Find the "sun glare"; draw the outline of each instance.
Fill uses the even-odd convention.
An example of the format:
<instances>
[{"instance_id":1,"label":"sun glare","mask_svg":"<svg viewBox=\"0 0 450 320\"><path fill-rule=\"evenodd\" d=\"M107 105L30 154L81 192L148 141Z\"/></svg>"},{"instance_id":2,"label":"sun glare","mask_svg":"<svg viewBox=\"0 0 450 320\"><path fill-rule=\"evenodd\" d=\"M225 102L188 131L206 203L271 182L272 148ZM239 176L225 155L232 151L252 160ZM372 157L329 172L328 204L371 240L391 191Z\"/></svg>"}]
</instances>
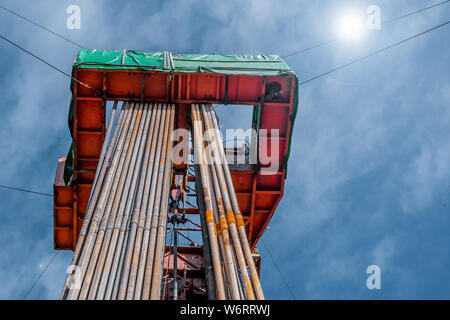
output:
<instances>
[{"instance_id":1,"label":"sun glare","mask_svg":"<svg viewBox=\"0 0 450 320\"><path fill-rule=\"evenodd\" d=\"M337 32L338 36L344 40L349 41L356 41L360 39L363 34L365 29L365 25L363 17L359 14L355 12L350 11L341 15L338 20L337 25Z\"/></svg>"}]
</instances>

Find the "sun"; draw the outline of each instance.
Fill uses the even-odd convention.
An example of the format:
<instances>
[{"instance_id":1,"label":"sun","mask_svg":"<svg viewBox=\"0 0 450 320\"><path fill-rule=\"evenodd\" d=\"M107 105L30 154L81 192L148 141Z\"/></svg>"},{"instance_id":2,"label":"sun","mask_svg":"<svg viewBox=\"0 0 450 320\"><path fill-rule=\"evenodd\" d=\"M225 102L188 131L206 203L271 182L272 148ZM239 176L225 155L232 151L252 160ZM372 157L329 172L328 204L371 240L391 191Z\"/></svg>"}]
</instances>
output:
<instances>
[{"instance_id":1,"label":"sun","mask_svg":"<svg viewBox=\"0 0 450 320\"><path fill-rule=\"evenodd\" d=\"M349 41L355 41L359 40L363 36L365 28L365 22L362 16L358 13L354 11L347 11L340 16L337 22L337 26L336 30L338 37L344 40Z\"/></svg>"}]
</instances>

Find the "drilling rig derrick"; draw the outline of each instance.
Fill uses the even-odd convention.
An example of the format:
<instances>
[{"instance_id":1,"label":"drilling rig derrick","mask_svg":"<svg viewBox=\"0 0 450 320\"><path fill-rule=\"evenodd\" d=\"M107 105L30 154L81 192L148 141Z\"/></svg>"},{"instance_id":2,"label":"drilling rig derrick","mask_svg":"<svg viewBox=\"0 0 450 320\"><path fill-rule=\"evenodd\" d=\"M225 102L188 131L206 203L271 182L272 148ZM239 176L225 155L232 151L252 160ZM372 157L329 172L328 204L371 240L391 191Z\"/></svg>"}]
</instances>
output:
<instances>
[{"instance_id":1,"label":"drilling rig derrick","mask_svg":"<svg viewBox=\"0 0 450 320\"><path fill-rule=\"evenodd\" d=\"M191 300L214 299L264 299L259 277L261 260L256 246L283 195L293 125L297 111L298 81L295 74L278 55L184 55L161 52L81 50L73 66L72 101L70 106L69 125L73 141L67 158L59 158L54 185L54 246L56 250L74 250L73 262L61 295L61 299L181 299ZM220 133L220 125L213 104L223 104L225 109L241 104L253 109L251 142L244 152L245 163L229 161L242 150L225 146Z\"/></svg>"}]
</instances>

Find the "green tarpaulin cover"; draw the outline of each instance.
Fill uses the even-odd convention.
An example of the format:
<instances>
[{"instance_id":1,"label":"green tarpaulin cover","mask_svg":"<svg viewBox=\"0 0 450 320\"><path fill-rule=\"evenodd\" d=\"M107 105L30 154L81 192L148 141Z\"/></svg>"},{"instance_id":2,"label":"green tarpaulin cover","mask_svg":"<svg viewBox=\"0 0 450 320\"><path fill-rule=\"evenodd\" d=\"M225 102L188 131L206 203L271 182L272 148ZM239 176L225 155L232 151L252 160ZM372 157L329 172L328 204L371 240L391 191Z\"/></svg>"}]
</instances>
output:
<instances>
[{"instance_id":1,"label":"green tarpaulin cover","mask_svg":"<svg viewBox=\"0 0 450 320\"><path fill-rule=\"evenodd\" d=\"M108 50L84 49L79 52L76 60L73 65L73 69L78 68L117 69L154 70L164 72L190 72L243 75L269 76L295 75L294 71L277 55L229 55L207 54L174 54L166 52L148 52L133 50ZM66 161L64 178L67 185L73 172L73 143ZM298 87L296 84L294 102L294 108L291 120L291 137L293 130L293 126L297 112L298 104ZM71 100L69 115L69 125L72 135L73 103ZM291 144L289 147L288 159L289 157ZM259 113L253 116L258 117ZM255 111L260 110L255 107Z\"/></svg>"},{"instance_id":2,"label":"green tarpaulin cover","mask_svg":"<svg viewBox=\"0 0 450 320\"><path fill-rule=\"evenodd\" d=\"M172 54L165 52L147 52L132 50L121 51L117 50L107 51L91 49L85 49L80 51L73 67L88 68L123 69L152 70L171 72L204 72L226 74L261 75L280 75L295 74L290 67L277 55L238 55Z\"/></svg>"}]
</instances>

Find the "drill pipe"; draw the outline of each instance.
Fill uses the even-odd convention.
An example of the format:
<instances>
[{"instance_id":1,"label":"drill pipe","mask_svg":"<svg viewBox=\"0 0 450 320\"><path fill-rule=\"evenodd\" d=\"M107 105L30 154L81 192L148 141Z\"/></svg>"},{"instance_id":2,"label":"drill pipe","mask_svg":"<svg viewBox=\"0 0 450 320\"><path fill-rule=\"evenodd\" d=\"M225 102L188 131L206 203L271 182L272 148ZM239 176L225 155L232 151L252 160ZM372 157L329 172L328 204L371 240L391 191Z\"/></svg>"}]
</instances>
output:
<instances>
[{"instance_id":1,"label":"drill pipe","mask_svg":"<svg viewBox=\"0 0 450 320\"><path fill-rule=\"evenodd\" d=\"M220 151L218 150L217 141L220 136L220 132L217 127L214 128L209 118L209 114L210 112L205 105L202 105L203 122L206 128L206 137L212 147L211 161L212 165L211 166L218 184L217 188L221 190L223 203L225 207L226 212L223 216L224 224L228 224L231 234L234 246L236 256L245 286L247 297L250 300L254 300L254 296L251 284L248 276L247 269L236 225L236 221L234 215L231 205L226 183L224 176L220 155ZM210 146L209 150L211 150Z\"/></svg>"},{"instance_id":2,"label":"drill pipe","mask_svg":"<svg viewBox=\"0 0 450 320\"><path fill-rule=\"evenodd\" d=\"M160 299L162 258L165 242L168 197L170 181L172 143L170 139L174 126L175 105L124 103L117 120L115 116L117 103L113 108L94 181L83 226L83 230L74 255L73 264L78 267L77 274L80 286L73 288L71 281L72 274L68 275L61 295L61 299L149 299L151 292L155 299Z\"/></svg>"},{"instance_id":3,"label":"drill pipe","mask_svg":"<svg viewBox=\"0 0 450 320\"><path fill-rule=\"evenodd\" d=\"M126 240L125 253L121 274L120 285L118 289L118 294L117 299L122 300L126 298L126 296L128 287L132 261L133 257L133 251L135 244L139 244L136 241L136 236L138 229L138 225L141 219L140 218L141 213L146 209L141 206L146 205L145 200L143 204L144 192L147 193L145 189L149 185L146 185L146 179L151 179L153 164L157 142L158 135L154 134L152 138L151 147L149 158L146 158L146 163L143 164L146 169L146 174L141 174L138 188L130 223L130 227L128 236ZM162 107L160 103L156 107L156 119L154 131L158 133L161 121ZM133 287L133 278L131 284Z\"/></svg>"},{"instance_id":4,"label":"drill pipe","mask_svg":"<svg viewBox=\"0 0 450 320\"><path fill-rule=\"evenodd\" d=\"M107 286L105 297L105 299L117 299L118 290L120 283L120 276L122 273L123 260L125 255L126 245L130 227L132 210L135 203L138 191L137 191L140 186L140 177L145 176L147 171L147 165L149 160L153 137L155 134L155 126L158 109L155 104L151 104L152 114L150 125L143 155L144 159L141 160L140 169L134 171L132 186L130 192L132 192L132 198L129 195L124 214L124 220L116 222L115 227L118 233L117 246L115 249L114 259L112 265L110 279Z\"/></svg>"},{"instance_id":5,"label":"drill pipe","mask_svg":"<svg viewBox=\"0 0 450 320\"><path fill-rule=\"evenodd\" d=\"M160 299L165 245L169 191L171 171L172 140L175 118L175 105L124 102L117 120L116 116L117 102L113 107L92 188L85 216L73 260L73 265L77 266L78 287L72 287L72 274L68 274L61 295L61 299ZM218 122L210 105L191 105L194 152L201 178L205 213L204 223L209 237L215 286L218 299L258 299L264 299L252 256L224 152L222 140L217 134ZM207 139L203 140L204 133Z\"/></svg>"},{"instance_id":6,"label":"drill pipe","mask_svg":"<svg viewBox=\"0 0 450 320\"><path fill-rule=\"evenodd\" d=\"M235 275L235 268L231 244L229 232L229 228L225 214L222 196L222 189L219 183L215 167L212 161L213 161L211 153L205 150L211 150L208 148L204 148L209 171L212 178L214 193L215 191L215 202L216 200L219 216L219 228L220 232L219 234L222 238L223 247L224 254L223 258L229 286L230 290L231 299L236 300L240 300L240 297L237 279ZM208 140L209 136L208 128L205 125L205 133ZM204 120L202 124L207 124Z\"/></svg>"},{"instance_id":7,"label":"drill pipe","mask_svg":"<svg viewBox=\"0 0 450 320\"><path fill-rule=\"evenodd\" d=\"M161 121L159 127L159 134L153 138L157 138L156 143L152 146L156 146L156 150L150 153L155 155L150 160L144 187L141 208L137 222L136 237L135 237L130 270L126 295L127 300L133 299L137 283L136 279L137 277L140 256L143 249L143 234L146 220L152 216L152 212L156 189L160 189L161 185L153 182L159 180L158 173L160 156L163 143L162 139L165 127L166 119L166 107L164 104L161 111Z\"/></svg>"},{"instance_id":8,"label":"drill pipe","mask_svg":"<svg viewBox=\"0 0 450 320\"><path fill-rule=\"evenodd\" d=\"M139 127L134 127L137 132L137 137L132 142L132 146L125 160L125 164L126 166L118 184L118 189L112 205L112 211L107 221L100 227L105 229L105 233L97 263L95 267L95 272L89 292L88 299L95 299L97 295L97 291L100 284L100 278L101 278L109 246L111 242L111 238L112 228L117 218L119 205L123 200L123 194L128 192L128 183L135 167L136 159L137 154L140 148L142 138L144 133L148 127L148 123L146 120L148 113L148 106L144 104L142 112L142 118L139 123Z\"/></svg>"},{"instance_id":9,"label":"drill pipe","mask_svg":"<svg viewBox=\"0 0 450 320\"><path fill-rule=\"evenodd\" d=\"M110 221L108 225L106 241L106 246L102 250L101 261L103 265L103 269L98 272L101 272L96 299L104 299L108 279L111 269L111 265L117 242L118 233L124 214L124 208L126 204L128 204L133 197L136 183L135 184L136 177L141 167L142 154L146 140L151 117L152 114L147 103L144 108L144 111L147 115L144 121L145 125L144 130L138 139L139 143L138 148L134 149L131 162L137 165L132 166L126 180L124 189L120 203L118 207L117 215L115 221Z\"/></svg>"},{"instance_id":10,"label":"drill pipe","mask_svg":"<svg viewBox=\"0 0 450 320\"><path fill-rule=\"evenodd\" d=\"M240 238L244 252L248 267L249 267L253 288L256 294L256 298L259 300L264 300L264 297L258 274L255 266L246 234L244 222L239 207L233 183L231 178L231 174L229 169L224 151L223 144L221 139L216 139L223 169L225 176L228 189L230 195L236 222ZM216 116L215 112L211 105L207 105L207 109L210 113L212 121L212 123L215 128L219 128L219 125Z\"/></svg>"},{"instance_id":11,"label":"drill pipe","mask_svg":"<svg viewBox=\"0 0 450 320\"><path fill-rule=\"evenodd\" d=\"M202 138L202 125L199 118L198 105L192 105L191 111L194 133L194 152L197 163L199 163L202 181L206 212L205 212L208 231L210 237L210 241L214 272L216 283L217 296L220 301L226 299L224 287L224 282L220 257L218 245L218 241L216 231L216 222L214 218L211 198L209 177L207 173L207 168L204 160Z\"/></svg>"},{"instance_id":12,"label":"drill pipe","mask_svg":"<svg viewBox=\"0 0 450 320\"><path fill-rule=\"evenodd\" d=\"M153 300L161 298L162 280L166 233L168 205L168 199L170 178L172 167L171 163L172 155L172 139L167 138L166 144L167 142L166 152L164 178L164 182L161 201L162 201L161 209L159 211L163 214L160 214L157 227L157 237L155 247L154 267L152 272L151 296L149 297ZM174 127L175 115L175 105L169 105L170 115L169 129L167 137L172 137ZM144 279L150 279L150 270L147 268ZM144 290L145 299L149 299L146 294L149 290ZM149 282L144 282L144 289L146 289L145 284Z\"/></svg>"},{"instance_id":13,"label":"drill pipe","mask_svg":"<svg viewBox=\"0 0 450 320\"><path fill-rule=\"evenodd\" d=\"M120 198L123 187L124 180L126 177L131 158L138 133L138 130L143 128L140 126L142 115L142 105L135 105L136 110L129 128L127 139L119 159L118 174L115 175L114 180L106 206L104 213L97 231L97 237L91 255L84 279L84 284L80 292L79 297L80 300L86 300L89 290L92 289L95 293L96 285L92 283L92 279L96 270L100 269L97 263L107 226L109 220L114 218L117 211L115 205Z\"/></svg>"},{"instance_id":14,"label":"drill pipe","mask_svg":"<svg viewBox=\"0 0 450 320\"><path fill-rule=\"evenodd\" d=\"M98 223L103 215L105 203L109 194L115 174L117 171L118 161L124 145L126 134L123 134L124 130L128 131L131 122L131 118L134 112L127 104L126 117L123 128L121 128L121 135L114 151L113 158L108 169L109 169L102 185L102 189L96 202L96 206L91 219L84 244L83 249L82 249L78 260L75 264L79 267L79 275L82 277L81 282L83 281L84 273L85 275L88 260L89 260L92 249L95 242L97 227ZM69 291L67 298L70 299L77 299L79 294L80 288L74 288Z\"/></svg>"},{"instance_id":15,"label":"drill pipe","mask_svg":"<svg viewBox=\"0 0 450 320\"><path fill-rule=\"evenodd\" d=\"M124 111L124 107L125 103L123 103L117 122L118 124L114 130L113 136L111 139L111 132L115 118L118 103L116 101L112 109L111 115L106 132L105 141L104 145L103 145L93 184L90 196L87 207L87 211L85 216L87 222L90 222L90 217L93 211L91 204L91 198L97 198L99 192L101 188L101 184L97 183L98 179L103 180L104 175L106 171L106 167L104 164L109 161L112 152L112 148L109 148L110 139L115 142L119 131L119 126L122 122L123 115ZM81 230L76 248L72 262L72 266L77 261L81 250L84 244L84 235L89 224L83 222L82 230ZM68 292L68 288L69 282L73 274L68 274L59 299L64 299Z\"/></svg>"},{"instance_id":16,"label":"drill pipe","mask_svg":"<svg viewBox=\"0 0 450 320\"><path fill-rule=\"evenodd\" d=\"M171 134L172 128L172 110L171 105L167 106L164 128L164 132L161 139L162 149L159 155L159 159L155 159L155 162L159 160L159 165L154 167L154 171L153 175L158 177L156 183L157 188L152 187L150 198L152 200L149 205L149 213L146 217L144 225L142 247L140 255L134 299L141 299L142 294L142 290L144 286L144 277L146 265L149 264L153 265L154 255L154 242L156 238L157 224L158 219L161 215L165 215L166 211L161 210L161 200L164 201L167 197L167 193L164 194L162 189L168 184L168 180L165 175L167 154L171 154L170 146L167 142L169 139L169 131ZM145 299L148 299L149 290L147 290L145 294Z\"/></svg>"}]
</instances>

